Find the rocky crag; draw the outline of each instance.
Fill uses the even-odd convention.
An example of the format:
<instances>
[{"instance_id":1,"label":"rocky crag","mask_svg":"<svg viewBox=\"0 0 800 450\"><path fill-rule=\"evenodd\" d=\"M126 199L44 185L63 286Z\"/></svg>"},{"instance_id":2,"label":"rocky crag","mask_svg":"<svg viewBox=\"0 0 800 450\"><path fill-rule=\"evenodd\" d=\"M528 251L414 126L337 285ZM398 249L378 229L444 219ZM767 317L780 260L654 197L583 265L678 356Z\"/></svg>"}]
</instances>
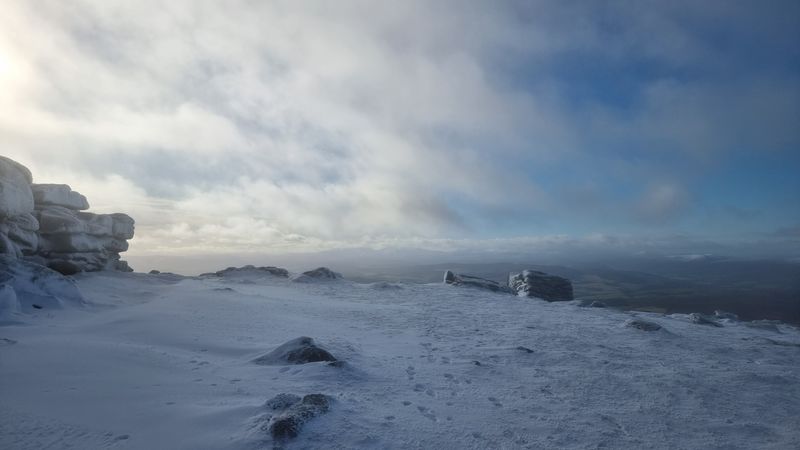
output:
<instances>
[{"instance_id":1,"label":"rocky crag","mask_svg":"<svg viewBox=\"0 0 800 450\"><path fill-rule=\"evenodd\" d=\"M128 249L128 240L134 236L134 220L126 214L98 214L87 212L89 204L85 197L64 184L35 184L30 171L22 165L8 158L0 156L0 254L8 258L23 259L48 267L64 274L72 274L85 271L114 270L131 271L127 263L121 259L120 254Z\"/></svg>"},{"instance_id":2,"label":"rocky crag","mask_svg":"<svg viewBox=\"0 0 800 450\"><path fill-rule=\"evenodd\" d=\"M464 274L457 274L449 270L445 272L443 282L450 285L470 287L487 290L494 292L507 293L522 297L536 298L551 302L556 301L570 301L574 299L572 284L568 279L532 270L525 270L520 273L509 273L508 285L502 285L498 282Z\"/></svg>"}]
</instances>

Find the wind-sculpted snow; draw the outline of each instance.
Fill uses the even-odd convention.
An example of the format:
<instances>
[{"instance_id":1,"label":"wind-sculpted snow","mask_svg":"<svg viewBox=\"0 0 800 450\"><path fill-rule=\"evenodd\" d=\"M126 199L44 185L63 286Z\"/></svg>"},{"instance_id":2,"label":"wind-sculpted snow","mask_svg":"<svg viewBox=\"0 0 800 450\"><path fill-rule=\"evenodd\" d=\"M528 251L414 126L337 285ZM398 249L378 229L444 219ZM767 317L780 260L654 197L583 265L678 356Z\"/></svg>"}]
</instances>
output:
<instances>
[{"instance_id":1,"label":"wind-sculpted snow","mask_svg":"<svg viewBox=\"0 0 800 450\"><path fill-rule=\"evenodd\" d=\"M47 313L54 309L60 309L66 306L83 306L85 302L81 293L73 281L52 270L42 266L24 261L0 255L0 323L11 321L23 321L22 315L37 310L42 310Z\"/></svg>"},{"instance_id":2,"label":"wind-sculpted snow","mask_svg":"<svg viewBox=\"0 0 800 450\"><path fill-rule=\"evenodd\" d=\"M440 283L425 285L402 284L402 289L381 289L350 282L299 284L282 277L202 278L106 272L77 275L77 286L95 307L77 309L68 314L31 316L25 326L0 326L0 448L251 449L255 448L396 449L680 449L713 448L781 450L800 447L800 331L787 325L770 323L776 331L750 327L747 322L730 321L722 328L696 325L684 317L580 307L578 302L545 302L473 289L460 289ZM327 363L258 365L252 360L297 336L312 336L333 355L348 362L347 368L330 367ZM323 393L330 401L328 411L275 438L272 425L306 394ZM628 320L653 323L662 329L649 332L625 326ZM267 403L283 393L282 402Z\"/></svg>"},{"instance_id":3,"label":"wind-sculpted snow","mask_svg":"<svg viewBox=\"0 0 800 450\"><path fill-rule=\"evenodd\" d=\"M111 269L126 271L130 270L126 262L120 260L120 253L128 250L128 241L134 235L134 219L124 214L96 214L83 211L89 208L88 199L65 184L33 184L31 173L23 166L5 157L0 157L0 254L29 260L47 266L64 274Z\"/></svg>"}]
</instances>

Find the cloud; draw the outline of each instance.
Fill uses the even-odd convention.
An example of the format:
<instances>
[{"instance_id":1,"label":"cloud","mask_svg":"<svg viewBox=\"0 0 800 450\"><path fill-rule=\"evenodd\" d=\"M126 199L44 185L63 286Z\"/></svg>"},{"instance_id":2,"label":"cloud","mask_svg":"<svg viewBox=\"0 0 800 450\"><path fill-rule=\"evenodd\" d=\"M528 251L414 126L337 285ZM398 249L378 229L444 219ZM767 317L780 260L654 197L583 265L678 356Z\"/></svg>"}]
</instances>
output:
<instances>
[{"instance_id":1,"label":"cloud","mask_svg":"<svg viewBox=\"0 0 800 450\"><path fill-rule=\"evenodd\" d=\"M733 152L790 152L800 141L794 126L800 117L795 48L787 45L797 24L781 12L793 3L757 8L720 2L648 3L622 1L594 4L550 1L491 4L455 2L308 2L98 1L82 0L74 3L8 1L0 18L0 141L3 153L30 166L38 181L69 182L95 205L133 213L139 225L131 252L184 252L192 249L255 248L261 249L310 248L454 237L479 240L487 235L543 233L539 225L580 231L661 226L692 214L690 188L698 175L683 169L721 161ZM638 199L618 192L643 192Z\"/></svg>"},{"instance_id":2,"label":"cloud","mask_svg":"<svg viewBox=\"0 0 800 450\"><path fill-rule=\"evenodd\" d=\"M689 194L679 185L672 183L659 183L649 186L641 196L638 202L636 211L640 218L646 221L661 223L675 218L681 215L689 205Z\"/></svg>"}]
</instances>

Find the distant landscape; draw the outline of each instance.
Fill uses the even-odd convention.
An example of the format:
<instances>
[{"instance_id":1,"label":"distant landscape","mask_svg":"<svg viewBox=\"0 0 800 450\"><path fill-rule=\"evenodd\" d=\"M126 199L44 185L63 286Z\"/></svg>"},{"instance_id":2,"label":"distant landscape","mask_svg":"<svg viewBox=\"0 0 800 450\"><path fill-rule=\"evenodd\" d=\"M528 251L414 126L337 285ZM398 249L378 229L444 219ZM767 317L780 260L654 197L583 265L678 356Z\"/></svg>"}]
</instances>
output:
<instances>
[{"instance_id":1,"label":"distant landscape","mask_svg":"<svg viewBox=\"0 0 800 450\"><path fill-rule=\"evenodd\" d=\"M443 271L449 269L503 282L510 272L526 269L533 269L565 277L572 281L577 299L601 300L611 307L668 314L693 312L712 313L717 309L735 313L743 320L770 319L800 325L800 264L780 261L741 261L712 259L693 261L647 260L633 261L620 261L607 265L589 264L573 267L516 263L471 264L451 263L411 266L353 267L347 277L359 281L440 282Z\"/></svg>"}]
</instances>

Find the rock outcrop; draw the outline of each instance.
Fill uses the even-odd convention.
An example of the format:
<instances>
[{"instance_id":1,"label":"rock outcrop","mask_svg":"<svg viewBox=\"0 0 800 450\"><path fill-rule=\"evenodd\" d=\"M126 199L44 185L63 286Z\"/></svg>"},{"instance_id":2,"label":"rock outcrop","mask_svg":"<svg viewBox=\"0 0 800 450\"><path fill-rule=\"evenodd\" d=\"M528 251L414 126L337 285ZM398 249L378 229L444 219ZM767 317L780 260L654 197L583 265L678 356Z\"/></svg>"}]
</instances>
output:
<instances>
[{"instance_id":1,"label":"rock outcrop","mask_svg":"<svg viewBox=\"0 0 800 450\"><path fill-rule=\"evenodd\" d=\"M33 216L34 208L34 199L31 187L32 179L30 171L19 163L4 157L0 156L0 254L8 255L18 258L35 254L38 247L38 233L39 225L37 219Z\"/></svg>"},{"instance_id":2,"label":"rock outcrop","mask_svg":"<svg viewBox=\"0 0 800 450\"><path fill-rule=\"evenodd\" d=\"M269 416L267 428L274 439L285 439L297 437L304 424L310 420L329 411L332 400L325 394L313 394L305 395L302 399L298 396L291 394L281 394L268 401L265 406L272 411L279 412L274 416Z\"/></svg>"},{"instance_id":3,"label":"rock outcrop","mask_svg":"<svg viewBox=\"0 0 800 450\"><path fill-rule=\"evenodd\" d=\"M509 274L508 285L512 292L518 296L539 298L548 301L569 301L573 300L573 288L571 283L568 279L544 273L539 271L526 270L520 273L513 273Z\"/></svg>"},{"instance_id":4,"label":"rock outcrop","mask_svg":"<svg viewBox=\"0 0 800 450\"><path fill-rule=\"evenodd\" d=\"M293 279L292 281L297 282L304 282L327 281L337 280L343 278L341 274L333 271L326 267L320 267L313 270L308 271L304 272Z\"/></svg>"},{"instance_id":5,"label":"rock outcrop","mask_svg":"<svg viewBox=\"0 0 800 450\"><path fill-rule=\"evenodd\" d=\"M270 352L252 361L260 365L281 365L304 364L314 362L335 362L338 360L332 354L323 348L317 345L315 341L309 337L303 336L284 343Z\"/></svg>"},{"instance_id":6,"label":"rock outcrop","mask_svg":"<svg viewBox=\"0 0 800 450\"><path fill-rule=\"evenodd\" d=\"M213 276L220 277L231 277L255 275L258 276L265 275L288 278L289 273L286 269L272 266L266 266L258 267L251 265L247 265L239 268L235 267L229 267L225 269L211 273L206 273L199 275L202 277L209 277Z\"/></svg>"},{"instance_id":7,"label":"rock outcrop","mask_svg":"<svg viewBox=\"0 0 800 450\"><path fill-rule=\"evenodd\" d=\"M468 275L457 274L447 269L444 274L443 282L449 285L471 287L496 292L510 293L509 288L495 281Z\"/></svg>"},{"instance_id":8,"label":"rock outcrop","mask_svg":"<svg viewBox=\"0 0 800 450\"><path fill-rule=\"evenodd\" d=\"M72 274L83 271L96 271L108 269L131 271L126 262L120 259L120 253L128 249L128 240L134 236L134 220L125 214L96 214L88 212L89 204L85 197L64 184L33 184L30 171L19 163L4 157L0 157L0 254L25 259L48 267L65 274Z\"/></svg>"}]
</instances>

